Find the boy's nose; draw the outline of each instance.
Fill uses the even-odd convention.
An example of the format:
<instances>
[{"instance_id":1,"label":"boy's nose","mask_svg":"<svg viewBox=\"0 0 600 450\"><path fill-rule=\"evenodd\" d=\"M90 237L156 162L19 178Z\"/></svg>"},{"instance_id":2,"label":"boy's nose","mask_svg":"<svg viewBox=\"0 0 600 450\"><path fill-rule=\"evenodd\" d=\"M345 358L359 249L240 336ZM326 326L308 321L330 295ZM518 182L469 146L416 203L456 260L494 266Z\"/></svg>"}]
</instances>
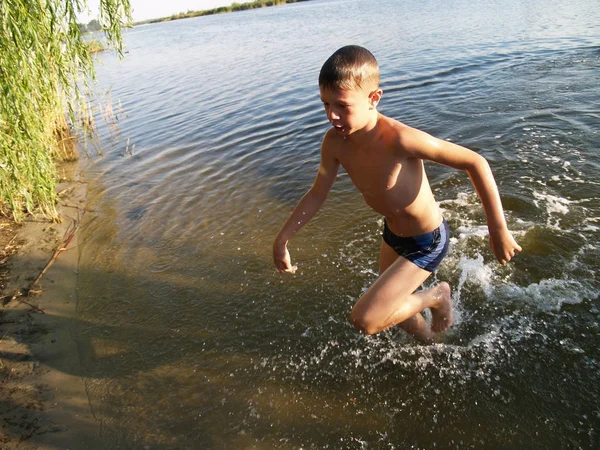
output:
<instances>
[{"instance_id":1,"label":"boy's nose","mask_svg":"<svg viewBox=\"0 0 600 450\"><path fill-rule=\"evenodd\" d=\"M336 112L332 110L331 109L328 113L328 119L331 121L335 120L339 120L340 119L340 115Z\"/></svg>"}]
</instances>

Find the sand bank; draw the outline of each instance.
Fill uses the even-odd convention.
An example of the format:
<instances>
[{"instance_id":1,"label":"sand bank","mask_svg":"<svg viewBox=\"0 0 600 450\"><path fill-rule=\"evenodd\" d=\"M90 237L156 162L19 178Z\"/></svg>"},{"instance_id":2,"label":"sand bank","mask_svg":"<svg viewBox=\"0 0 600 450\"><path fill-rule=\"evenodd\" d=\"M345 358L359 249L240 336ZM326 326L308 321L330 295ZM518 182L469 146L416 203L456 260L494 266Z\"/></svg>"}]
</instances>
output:
<instances>
[{"instance_id":1,"label":"sand bank","mask_svg":"<svg viewBox=\"0 0 600 450\"><path fill-rule=\"evenodd\" d=\"M76 297L78 262L78 232L44 274L39 284L29 295L13 298L17 292L23 293L45 268L55 252L62 247L65 236L79 224L85 209L86 185L79 180L78 165L72 164L61 169L66 180L56 187L60 194L59 211L63 223L56 223L30 218L19 226L4 220L0 222L0 374L0 449L42 449L93 448L97 430L96 423L87 398L84 381L79 365L79 355L72 324L76 308Z\"/></svg>"}]
</instances>

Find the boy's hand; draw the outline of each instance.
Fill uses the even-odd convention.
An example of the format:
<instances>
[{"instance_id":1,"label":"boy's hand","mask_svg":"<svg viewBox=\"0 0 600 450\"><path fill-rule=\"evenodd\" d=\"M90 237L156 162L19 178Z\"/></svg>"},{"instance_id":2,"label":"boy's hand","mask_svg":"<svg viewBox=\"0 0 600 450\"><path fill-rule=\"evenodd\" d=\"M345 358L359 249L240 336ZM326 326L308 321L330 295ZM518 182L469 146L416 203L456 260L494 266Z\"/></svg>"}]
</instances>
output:
<instances>
[{"instance_id":1,"label":"boy's hand","mask_svg":"<svg viewBox=\"0 0 600 450\"><path fill-rule=\"evenodd\" d=\"M274 244L273 251L273 259L276 267L280 274L286 273L290 273L294 274L297 270L297 266L292 266L291 262L291 258L288 250L287 245L279 246Z\"/></svg>"},{"instance_id":2,"label":"boy's hand","mask_svg":"<svg viewBox=\"0 0 600 450\"><path fill-rule=\"evenodd\" d=\"M499 262L503 265L508 262L520 252L522 251L522 248L517 244L512 235L507 228L496 233L490 232L490 244L493 252Z\"/></svg>"}]
</instances>

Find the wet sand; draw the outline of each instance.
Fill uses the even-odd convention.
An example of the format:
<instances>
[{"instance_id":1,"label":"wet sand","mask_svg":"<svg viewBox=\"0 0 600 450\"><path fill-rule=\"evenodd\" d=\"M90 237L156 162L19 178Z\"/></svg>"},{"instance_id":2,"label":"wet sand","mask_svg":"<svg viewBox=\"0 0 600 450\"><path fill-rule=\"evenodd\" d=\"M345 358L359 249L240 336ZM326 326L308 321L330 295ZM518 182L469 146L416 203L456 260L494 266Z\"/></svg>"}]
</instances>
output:
<instances>
[{"instance_id":1,"label":"wet sand","mask_svg":"<svg viewBox=\"0 0 600 450\"><path fill-rule=\"evenodd\" d=\"M0 223L0 449L15 449L93 448L93 439L96 428L81 375L77 345L73 338L71 323L76 310L76 296L78 257L77 233L43 276L37 288L27 296L13 297L17 292L26 290L47 265L55 251L61 247L65 237L80 220L85 208L86 185L79 181L77 164L60 168L66 180L56 187L60 194L59 211L62 223L53 223L39 219L29 218L18 226L4 219Z\"/></svg>"}]
</instances>

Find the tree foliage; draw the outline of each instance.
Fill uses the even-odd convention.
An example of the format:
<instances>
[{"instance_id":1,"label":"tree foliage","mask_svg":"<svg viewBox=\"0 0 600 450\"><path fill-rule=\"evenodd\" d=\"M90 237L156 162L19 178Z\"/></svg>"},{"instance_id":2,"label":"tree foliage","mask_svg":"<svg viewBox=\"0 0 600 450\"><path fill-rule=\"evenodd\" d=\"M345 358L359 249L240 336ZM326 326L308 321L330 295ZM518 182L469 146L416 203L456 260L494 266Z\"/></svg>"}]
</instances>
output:
<instances>
[{"instance_id":1,"label":"tree foliage","mask_svg":"<svg viewBox=\"0 0 600 450\"><path fill-rule=\"evenodd\" d=\"M86 24L79 24L79 27L82 32L93 32L102 30L102 27L97 19L92 20Z\"/></svg>"},{"instance_id":2,"label":"tree foliage","mask_svg":"<svg viewBox=\"0 0 600 450\"><path fill-rule=\"evenodd\" d=\"M87 10L87 2L83 0L0 0L0 212L13 215L18 221L25 212L38 212L56 219L56 173L55 160L72 158L71 128L77 125L77 114L85 104L83 95L88 86L88 80L95 76L92 56L77 23L77 14ZM122 28L131 22L130 0L101 0L98 20L106 35L107 41L122 55Z\"/></svg>"}]
</instances>

